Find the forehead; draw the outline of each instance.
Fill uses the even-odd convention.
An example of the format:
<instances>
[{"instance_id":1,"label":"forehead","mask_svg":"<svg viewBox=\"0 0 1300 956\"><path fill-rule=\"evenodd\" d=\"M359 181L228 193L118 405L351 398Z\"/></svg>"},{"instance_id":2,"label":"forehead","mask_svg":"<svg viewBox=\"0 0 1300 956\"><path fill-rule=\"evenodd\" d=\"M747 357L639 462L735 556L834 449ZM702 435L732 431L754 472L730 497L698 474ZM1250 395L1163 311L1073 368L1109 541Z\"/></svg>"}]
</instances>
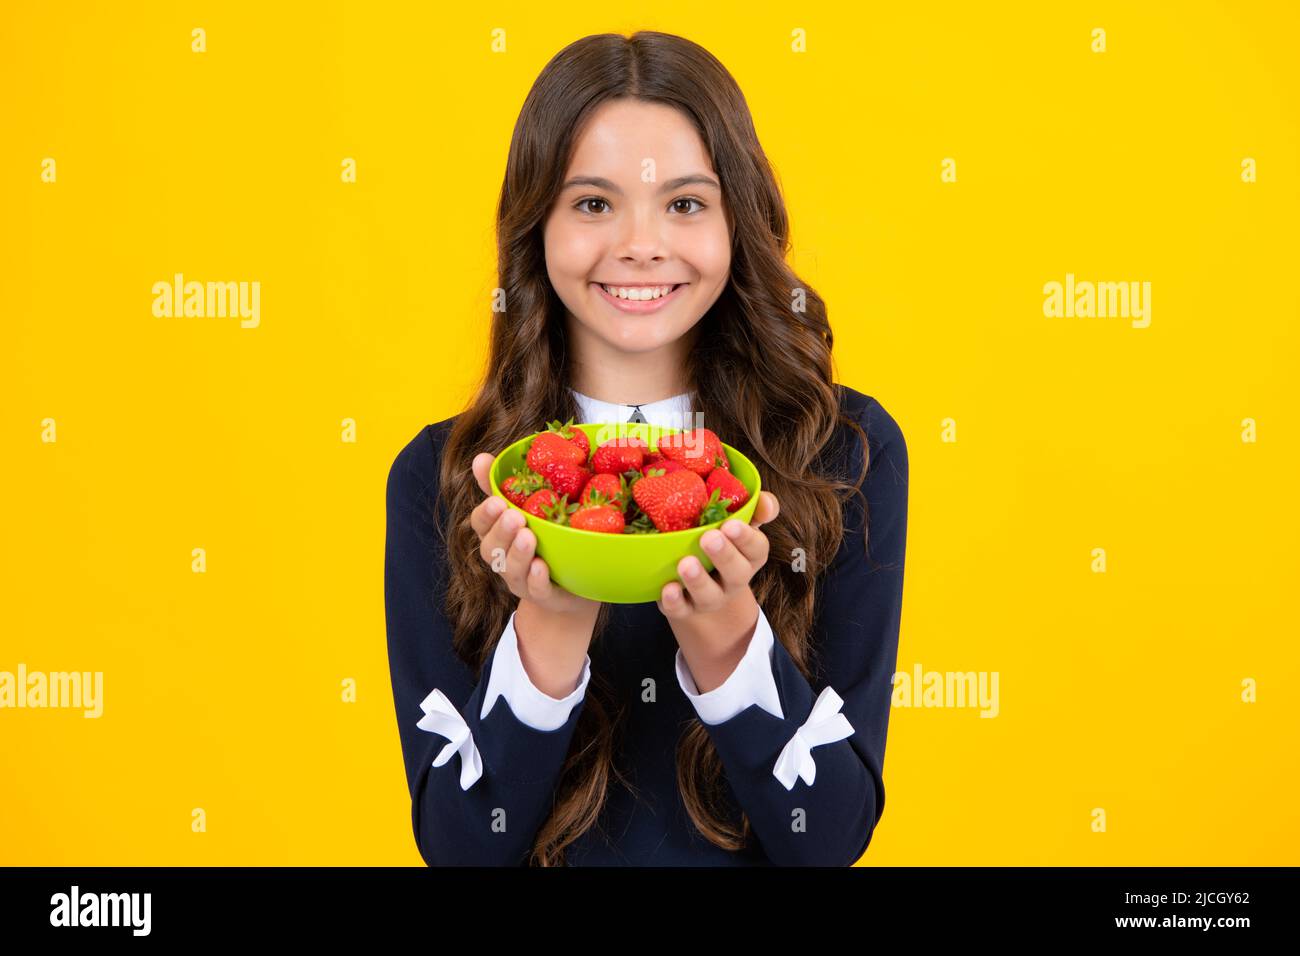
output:
<instances>
[{"instance_id":1,"label":"forehead","mask_svg":"<svg viewBox=\"0 0 1300 956\"><path fill-rule=\"evenodd\" d=\"M704 143L691 120L679 110L663 104L624 100L605 102L592 114L577 137L572 160L565 175L599 175L618 181L640 181L646 160L653 160L658 180L690 172L713 172L713 167Z\"/></svg>"}]
</instances>

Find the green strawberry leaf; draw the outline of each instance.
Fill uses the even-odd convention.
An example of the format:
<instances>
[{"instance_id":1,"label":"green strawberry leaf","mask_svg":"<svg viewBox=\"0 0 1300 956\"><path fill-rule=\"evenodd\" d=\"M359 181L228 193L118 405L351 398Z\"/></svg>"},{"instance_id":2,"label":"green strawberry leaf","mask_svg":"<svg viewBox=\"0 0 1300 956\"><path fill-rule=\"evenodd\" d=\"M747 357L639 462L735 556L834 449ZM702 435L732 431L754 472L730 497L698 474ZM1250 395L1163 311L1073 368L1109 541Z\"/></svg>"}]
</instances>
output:
<instances>
[{"instance_id":1,"label":"green strawberry leaf","mask_svg":"<svg viewBox=\"0 0 1300 956\"><path fill-rule=\"evenodd\" d=\"M578 509L578 503L568 503L568 495L566 494L553 503L543 505L543 509L547 520L566 526L569 522L567 517Z\"/></svg>"},{"instance_id":2,"label":"green strawberry leaf","mask_svg":"<svg viewBox=\"0 0 1300 956\"><path fill-rule=\"evenodd\" d=\"M649 516L642 512L640 512L635 519L629 522L625 522L624 533L631 534L658 533L658 529L654 525Z\"/></svg>"},{"instance_id":3,"label":"green strawberry leaf","mask_svg":"<svg viewBox=\"0 0 1300 956\"><path fill-rule=\"evenodd\" d=\"M727 509L729 502L721 500L721 490L715 487L712 493L701 512L698 525L703 526L724 520L728 515Z\"/></svg>"},{"instance_id":4,"label":"green strawberry leaf","mask_svg":"<svg viewBox=\"0 0 1300 956\"><path fill-rule=\"evenodd\" d=\"M562 437L567 440L571 440L574 436L575 432L573 419L569 418L566 422L562 423L557 419L551 421L547 423L547 430L558 433Z\"/></svg>"}]
</instances>

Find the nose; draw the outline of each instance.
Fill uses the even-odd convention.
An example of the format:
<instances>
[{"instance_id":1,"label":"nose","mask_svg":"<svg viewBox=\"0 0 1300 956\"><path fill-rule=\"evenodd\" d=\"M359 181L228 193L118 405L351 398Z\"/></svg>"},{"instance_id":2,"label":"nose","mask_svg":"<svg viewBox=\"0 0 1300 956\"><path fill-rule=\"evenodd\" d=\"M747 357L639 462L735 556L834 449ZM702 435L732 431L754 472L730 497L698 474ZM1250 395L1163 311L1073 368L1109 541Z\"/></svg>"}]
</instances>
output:
<instances>
[{"instance_id":1,"label":"nose","mask_svg":"<svg viewBox=\"0 0 1300 956\"><path fill-rule=\"evenodd\" d=\"M620 259L636 261L650 261L664 258L665 253L662 223L651 208L637 206L625 220L617 251Z\"/></svg>"}]
</instances>

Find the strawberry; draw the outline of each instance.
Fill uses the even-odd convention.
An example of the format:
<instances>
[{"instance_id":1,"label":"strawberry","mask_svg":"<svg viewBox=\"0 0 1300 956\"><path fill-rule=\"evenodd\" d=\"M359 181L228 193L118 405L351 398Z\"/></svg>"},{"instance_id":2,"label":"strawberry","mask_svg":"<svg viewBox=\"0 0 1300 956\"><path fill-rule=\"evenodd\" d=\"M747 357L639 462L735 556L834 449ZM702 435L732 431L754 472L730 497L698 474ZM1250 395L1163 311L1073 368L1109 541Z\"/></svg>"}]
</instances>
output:
<instances>
[{"instance_id":1,"label":"strawberry","mask_svg":"<svg viewBox=\"0 0 1300 956\"><path fill-rule=\"evenodd\" d=\"M655 467L650 474L637 480L632 486L633 495L637 505L645 513L660 532L683 530L697 526L700 515L709 499L704 481L699 475L685 468L660 475Z\"/></svg>"},{"instance_id":2,"label":"strawberry","mask_svg":"<svg viewBox=\"0 0 1300 956\"><path fill-rule=\"evenodd\" d=\"M581 448L584 455L583 463L585 464L591 453L589 439L583 430L574 426L572 418L561 424L558 419L548 423L547 432L557 434L562 438Z\"/></svg>"},{"instance_id":3,"label":"strawberry","mask_svg":"<svg viewBox=\"0 0 1300 956\"><path fill-rule=\"evenodd\" d=\"M506 498L519 507L523 507L529 495L541 489L543 484L543 477L527 468L522 469L515 468L511 476L507 477L500 485L502 492Z\"/></svg>"},{"instance_id":4,"label":"strawberry","mask_svg":"<svg viewBox=\"0 0 1300 956\"><path fill-rule=\"evenodd\" d=\"M628 498L628 488L626 479L621 475L598 473L591 477L583 489L580 498L580 503L587 504L591 499L593 495L600 495L604 501L618 507L621 511L625 509Z\"/></svg>"},{"instance_id":5,"label":"strawberry","mask_svg":"<svg viewBox=\"0 0 1300 956\"><path fill-rule=\"evenodd\" d=\"M661 473L669 473L681 470L689 470L682 463L668 459L660 459L660 460L644 464L639 472L644 476L648 476L653 469L657 469Z\"/></svg>"},{"instance_id":6,"label":"strawberry","mask_svg":"<svg viewBox=\"0 0 1300 956\"><path fill-rule=\"evenodd\" d=\"M593 497L593 503L585 506L579 506L569 519L569 526L583 530L621 534L626 526L622 510L614 504L602 503L604 497L597 491Z\"/></svg>"},{"instance_id":7,"label":"strawberry","mask_svg":"<svg viewBox=\"0 0 1300 956\"><path fill-rule=\"evenodd\" d=\"M548 465L545 474L545 479L557 494L576 499L592 477L592 473L586 467L559 462Z\"/></svg>"},{"instance_id":8,"label":"strawberry","mask_svg":"<svg viewBox=\"0 0 1300 956\"><path fill-rule=\"evenodd\" d=\"M528 468L544 477L549 477L547 473L550 467L558 463L563 463L580 467L585 467L587 460L587 454L581 446L564 438L556 432L544 431L537 434L529 444L526 459Z\"/></svg>"},{"instance_id":9,"label":"strawberry","mask_svg":"<svg viewBox=\"0 0 1300 956\"><path fill-rule=\"evenodd\" d=\"M553 490L548 488L544 488L531 495L523 507L525 511L537 517L560 524L568 524L568 516L579 506L568 502L567 496L557 496Z\"/></svg>"},{"instance_id":10,"label":"strawberry","mask_svg":"<svg viewBox=\"0 0 1300 956\"><path fill-rule=\"evenodd\" d=\"M635 436L628 436L623 438L612 439L599 446L594 453L591 464L593 470L598 474L620 475L630 470L641 469L648 447L643 440Z\"/></svg>"},{"instance_id":11,"label":"strawberry","mask_svg":"<svg viewBox=\"0 0 1300 956\"><path fill-rule=\"evenodd\" d=\"M546 518L544 508L556 502L559 498L551 488L543 488L531 494L521 507L528 513L541 518Z\"/></svg>"},{"instance_id":12,"label":"strawberry","mask_svg":"<svg viewBox=\"0 0 1300 956\"><path fill-rule=\"evenodd\" d=\"M702 478L710 473L714 468L720 467L730 470L720 439L714 432L705 428L697 428L688 431L665 435L658 441L658 450L664 457L682 464Z\"/></svg>"},{"instance_id":13,"label":"strawberry","mask_svg":"<svg viewBox=\"0 0 1300 956\"><path fill-rule=\"evenodd\" d=\"M722 500L728 502L726 510L733 513L748 500L750 494L741 481L728 471L720 467L711 471L705 481L706 489L710 491L718 490Z\"/></svg>"}]
</instances>

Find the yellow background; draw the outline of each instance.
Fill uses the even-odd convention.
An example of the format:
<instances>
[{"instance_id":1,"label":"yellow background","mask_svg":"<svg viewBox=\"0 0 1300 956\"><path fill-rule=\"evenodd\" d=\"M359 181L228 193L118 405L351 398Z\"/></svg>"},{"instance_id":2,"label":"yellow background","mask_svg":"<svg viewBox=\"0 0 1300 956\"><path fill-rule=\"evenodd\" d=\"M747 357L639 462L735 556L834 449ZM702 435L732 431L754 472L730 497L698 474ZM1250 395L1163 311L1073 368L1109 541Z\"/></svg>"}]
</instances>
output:
<instances>
[{"instance_id":1,"label":"yellow background","mask_svg":"<svg viewBox=\"0 0 1300 956\"><path fill-rule=\"evenodd\" d=\"M385 475L396 453L422 426L459 412L481 368L494 272L493 215L512 126L529 85L556 50L584 34L650 28L685 34L715 53L740 81L789 201L797 269L828 300L840 379L879 399L903 427L912 460L910 526L899 670L998 671L1000 709L893 709L885 767L886 807L866 864L1297 864L1297 400L1292 386L1297 354L1297 15L1292 4L1031 3L994 13L980 5L656 4L642 18L593 4L452 5L196 3L4 5L0 18L0 235L6 320L0 387L5 518L0 670L103 670L105 716L90 721L75 710L0 710L0 864L418 864L387 671L382 584ZM152 317L152 284L178 272L190 279L261 282L261 322ZM1152 324L1043 316L1043 284L1077 279L1152 282ZM357 159L358 183L340 182L343 158ZM207 573L191 572L193 547L207 548ZM957 161L957 183L939 181L943 157ZM57 160L57 183L39 181L43 158ZM357 680L358 702L340 702L343 679ZM1257 160L1258 182L1241 181L1242 158ZM793 29L807 30L807 53L790 52ZM191 52L192 28L207 30L207 52ZM57 420L58 442L39 440L44 418ZM207 832L191 832L192 808L206 810ZM1258 442L1241 441L1242 419L1257 421ZM1106 548L1107 573L1090 570L1095 547ZM1258 702L1240 700L1245 678L1257 681ZM492 29L506 30L506 52L491 52ZM1107 51L1091 51L1094 27L1106 29ZM340 440L346 418L357 421L357 443ZM1106 810L1106 832L1092 831L1092 809Z\"/></svg>"}]
</instances>

